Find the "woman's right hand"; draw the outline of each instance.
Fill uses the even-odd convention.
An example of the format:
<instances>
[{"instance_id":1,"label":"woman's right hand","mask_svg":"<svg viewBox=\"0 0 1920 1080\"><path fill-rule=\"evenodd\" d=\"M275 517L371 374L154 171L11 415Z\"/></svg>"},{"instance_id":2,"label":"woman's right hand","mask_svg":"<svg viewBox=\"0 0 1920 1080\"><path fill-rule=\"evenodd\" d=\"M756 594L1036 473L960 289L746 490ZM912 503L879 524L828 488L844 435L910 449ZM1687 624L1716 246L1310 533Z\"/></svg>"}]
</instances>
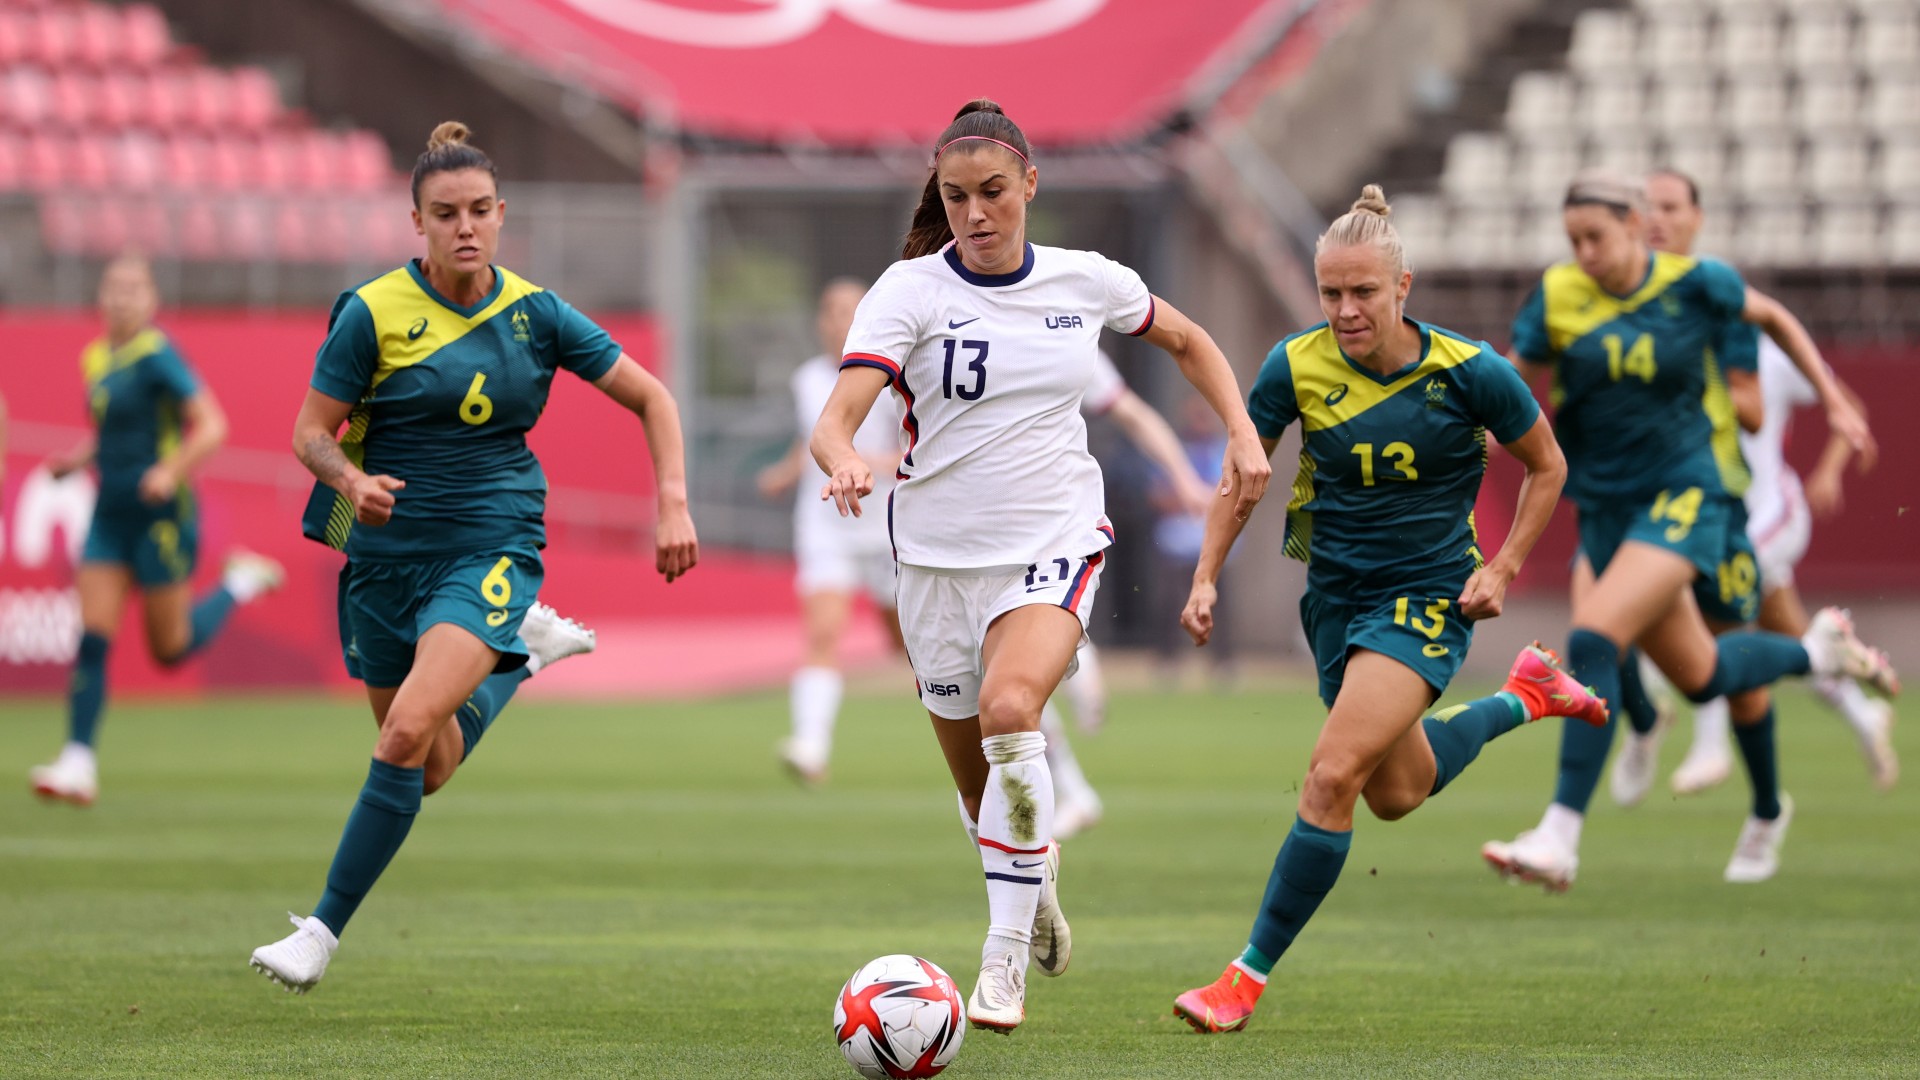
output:
<instances>
[{"instance_id":1,"label":"woman's right hand","mask_svg":"<svg viewBox=\"0 0 1920 1080\"><path fill-rule=\"evenodd\" d=\"M1181 623L1193 639L1197 648L1208 644L1214 626L1213 609L1218 597L1216 585L1208 583L1196 582L1192 587L1189 599L1180 617Z\"/></svg>"},{"instance_id":2,"label":"woman's right hand","mask_svg":"<svg viewBox=\"0 0 1920 1080\"><path fill-rule=\"evenodd\" d=\"M356 520L360 525L383 526L390 519L395 500L393 492L405 489L405 482L387 475L371 475L361 474L349 481L346 493L354 508Z\"/></svg>"},{"instance_id":3,"label":"woman's right hand","mask_svg":"<svg viewBox=\"0 0 1920 1080\"><path fill-rule=\"evenodd\" d=\"M830 479L821 492L821 499L833 501L841 516L861 517L860 497L870 494L873 489L872 473L865 461L857 454L852 454L835 463Z\"/></svg>"}]
</instances>

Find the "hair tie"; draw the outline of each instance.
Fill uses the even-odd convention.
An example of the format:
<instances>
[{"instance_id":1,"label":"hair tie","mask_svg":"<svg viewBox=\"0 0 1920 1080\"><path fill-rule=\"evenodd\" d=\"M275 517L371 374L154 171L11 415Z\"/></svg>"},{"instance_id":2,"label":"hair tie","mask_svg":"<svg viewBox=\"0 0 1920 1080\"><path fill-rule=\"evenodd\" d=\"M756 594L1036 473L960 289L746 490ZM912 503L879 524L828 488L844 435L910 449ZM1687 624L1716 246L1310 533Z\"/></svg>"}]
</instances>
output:
<instances>
[{"instance_id":1,"label":"hair tie","mask_svg":"<svg viewBox=\"0 0 1920 1080\"><path fill-rule=\"evenodd\" d=\"M934 156L936 163L939 157L950 147L960 141L974 140L987 141L1013 152L1024 164L1031 165L1027 155L1014 146L1004 141L983 135L962 135L951 140L937 148Z\"/></svg>"}]
</instances>

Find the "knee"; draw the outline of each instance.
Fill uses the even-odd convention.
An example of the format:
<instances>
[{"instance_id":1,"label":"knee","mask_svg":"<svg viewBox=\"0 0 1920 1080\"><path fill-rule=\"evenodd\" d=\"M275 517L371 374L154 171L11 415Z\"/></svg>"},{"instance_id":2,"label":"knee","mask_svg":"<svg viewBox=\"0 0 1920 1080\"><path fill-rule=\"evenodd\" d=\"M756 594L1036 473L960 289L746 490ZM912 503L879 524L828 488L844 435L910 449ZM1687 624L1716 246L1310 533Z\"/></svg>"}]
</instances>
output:
<instances>
[{"instance_id":1,"label":"knee","mask_svg":"<svg viewBox=\"0 0 1920 1080\"><path fill-rule=\"evenodd\" d=\"M1765 719L1771 707L1770 694L1765 688L1728 696L1729 715L1733 724L1744 727L1760 723Z\"/></svg>"},{"instance_id":2,"label":"knee","mask_svg":"<svg viewBox=\"0 0 1920 1080\"><path fill-rule=\"evenodd\" d=\"M150 649L151 658L163 668L170 669L176 668L184 664L188 657L188 652L183 645L177 646L172 643L153 642Z\"/></svg>"},{"instance_id":3,"label":"knee","mask_svg":"<svg viewBox=\"0 0 1920 1080\"><path fill-rule=\"evenodd\" d=\"M403 712L398 708L390 710L382 726L375 753L375 757L393 764L411 767L421 765L427 757L432 745L434 734L431 718Z\"/></svg>"},{"instance_id":4,"label":"knee","mask_svg":"<svg viewBox=\"0 0 1920 1080\"><path fill-rule=\"evenodd\" d=\"M1302 803L1319 809L1350 809L1358 800L1367 780L1367 772L1358 760L1343 757L1329 756L1315 759L1310 766L1302 793Z\"/></svg>"},{"instance_id":5,"label":"knee","mask_svg":"<svg viewBox=\"0 0 1920 1080\"><path fill-rule=\"evenodd\" d=\"M1041 710L1047 698L1037 688L1027 684L1016 682L997 686L982 695L980 706L980 721L983 734L991 735L1038 730Z\"/></svg>"}]
</instances>

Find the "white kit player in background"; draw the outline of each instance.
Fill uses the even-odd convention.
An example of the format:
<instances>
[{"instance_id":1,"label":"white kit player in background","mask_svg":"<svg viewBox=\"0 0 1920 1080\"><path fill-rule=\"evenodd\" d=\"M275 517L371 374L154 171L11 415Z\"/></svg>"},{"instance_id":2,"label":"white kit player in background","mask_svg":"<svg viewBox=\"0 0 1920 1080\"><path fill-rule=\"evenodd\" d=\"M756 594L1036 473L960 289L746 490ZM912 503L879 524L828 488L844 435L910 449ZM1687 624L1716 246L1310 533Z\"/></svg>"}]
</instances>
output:
<instances>
[{"instance_id":1,"label":"white kit player in background","mask_svg":"<svg viewBox=\"0 0 1920 1080\"><path fill-rule=\"evenodd\" d=\"M1169 422L1128 386L1112 359L1102 350L1097 353L1093 376L1083 396L1081 410L1083 417L1110 419L1134 447L1168 478L1182 505L1191 513L1205 515L1214 496L1211 487L1199 477ZM1079 766L1058 708L1050 700L1041 713L1041 729L1047 740L1046 756L1055 786L1054 838L1065 840L1098 823L1104 812L1103 802ZM1089 637L1077 651L1077 671L1062 684L1060 693L1067 698L1081 731L1092 733L1103 727L1107 696L1098 649Z\"/></svg>"},{"instance_id":2,"label":"white kit player in background","mask_svg":"<svg viewBox=\"0 0 1920 1080\"><path fill-rule=\"evenodd\" d=\"M1101 469L1088 452L1080 404L1092 379L1102 327L1139 336L1170 353L1223 420L1229 435L1222 485L1243 518L1264 493L1271 472L1226 359L1200 326L1149 294L1137 273L1096 253L1027 244L1027 207L1039 184L1025 137L992 101L964 106L936 143L930 175L902 253L859 306L838 381L810 441L814 457L829 478L820 493L845 514L886 513L898 564L899 615L917 685L959 793L962 819L983 866L990 917L980 972L966 1011L974 1026L1005 1033L1023 1022L1027 967L1057 976L1068 966L1071 938L1058 895L1059 846L1053 841L1054 787L1039 726L1042 707L1072 669L1094 602L1104 550L1115 538L1105 516ZM870 500L875 480L853 437L880 394L889 387L903 406L904 451L885 510Z\"/></svg>"},{"instance_id":3,"label":"white kit player in background","mask_svg":"<svg viewBox=\"0 0 1920 1080\"><path fill-rule=\"evenodd\" d=\"M838 652L856 593L864 593L876 606L894 644L902 643L896 613L893 557L883 515L844 518L820 498L813 482L800 482L803 475L812 475L805 445L838 377L839 360L857 307L867 288L864 282L842 278L828 283L820 298L815 329L823 352L800 365L791 378L799 435L787 456L759 473L758 488L768 498L795 491L794 540L797 567L796 588L800 598L806 641L805 661L792 677L790 689L791 735L780 745L780 758L796 778L809 787L824 782L844 686ZM878 480L880 494L889 489L900 454L900 413L892 401L878 403L855 432L854 445Z\"/></svg>"},{"instance_id":4,"label":"white kit player in background","mask_svg":"<svg viewBox=\"0 0 1920 1080\"><path fill-rule=\"evenodd\" d=\"M1748 533L1757 553L1763 592L1759 620L1761 628L1795 636L1805 632L1809 619L1794 584L1794 569L1809 547L1813 516L1829 517L1840 511L1844 470L1854 451L1843 437L1831 436L1805 487L1783 453L1795 408L1819 404L1814 388L1772 340L1763 336L1759 344L1759 379L1765 414L1758 432L1740 432L1740 445L1753 478L1745 498L1749 518ZM1846 720L1859 740L1873 782L1883 790L1892 788L1898 779L1898 760L1890 738L1895 714L1888 700L1868 696L1854 679L1817 676L1809 681L1819 696ZM1725 699L1716 699L1695 710L1693 746L1670 780L1674 790L1684 795L1708 789L1727 778L1732 768L1729 712ZM1842 383L1841 389L1864 416L1867 407ZM1864 474L1875 462L1863 456L1858 466Z\"/></svg>"}]
</instances>

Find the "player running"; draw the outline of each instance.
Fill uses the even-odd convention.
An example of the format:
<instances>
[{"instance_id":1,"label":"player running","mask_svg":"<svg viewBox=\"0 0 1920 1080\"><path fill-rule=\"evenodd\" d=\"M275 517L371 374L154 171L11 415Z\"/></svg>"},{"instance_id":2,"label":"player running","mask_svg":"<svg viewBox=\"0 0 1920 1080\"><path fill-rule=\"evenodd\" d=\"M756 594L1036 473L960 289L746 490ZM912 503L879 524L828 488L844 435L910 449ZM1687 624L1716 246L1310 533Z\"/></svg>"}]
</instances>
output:
<instances>
[{"instance_id":1,"label":"player running","mask_svg":"<svg viewBox=\"0 0 1920 1080\"><path fill-rule=\"evenodd\" d=\"M1174 1012L1202 1033L1240 1030L1249 1022L1272 970L1334 885L1347 858L1358 799L1383 821L1403 818L1458 777L1490 740L1544 715L1605 723L1606 705L1559 670L1551 654L1537 645L1521 651L1500 693L1422 717L1448 686L1467 654L1476 621L1501 615L1506 590L1551 517L1567 470L1552 430L1515 370L1491 347L1406 317L1404 309L1413 278L1381 188L1371 184L1316 244L1315 270L1325 322L1285 339L1270 352L1251 393L1248 406L1268 454L1296 419L1303 428L1303 448L1288 513L1284 552L1308 563L1308 584L1299 606L1329 713L1314 749L1291 829L1279 851L1246 948L1214 983L1179 995ZM1497 556L1484 561L1471 515L1485 468L1488 431L1526 467L1514 523ZM1199 645L1210 637L1219 573L1244 521L1214 508L1182 621Z\"/></svg>"},{"instance_id":2,"label":"player running","mask_svg":"<svg viewBox=\"0 0 1920 1080\"><path fill-rule=\"evenodd\" d=\"M218 401L163 331L153 325L159 296L147 261L125 254L106 265L98 293L106 334L83 349L80 363L95 431L81 446L47 463L56 479L93 464L99 469L99 491L76 579L83 629L68 695L68 740L55 761L30 770L32 790L44 798L89 806L99 795L95 744L106 697L107 657L131 591L142 592L148 650L158 664L174 668L218 636L235 608L279 587L284 573L274 560L239 550L228 556L220 585L195 600L189 584L199 556L199 515L190 477L224 442L228 424Z\"/></svg>"},{"instance_id":3,"label":"player running","mask_svg":"<svg viewBox=\"0 0 1920 1080\"><path fill-rule=\"evenodd\" d=\"M1733 695L1734 723L1754 788L1753 807L1726 873L1728 881L1760 881L1774 874L1792 805L1779 791L1769 684L1788 675L1851 675L1893 692L1898 683L1884 655L1859 643L1844 612L1824 609L1801 639L1763 632L1733 632L1714 640L1690 587L1698 577L1717 578L1729 547L1739 449L1714 441L1714 410L1729 410L1714 350L1736 323L1753 323L1787 344L1789 354L1820 391L1833 429L1863 448L1871 443L1865 422L1840 394L1799 321L1720 262L1652 251L1644 238L1642 186L1600 170L1577 176L1565 197L1565 224L1576 259L1549 269L1515 321L1513 354L1529 377L1553 370L1560 433L1571 465L1568 489L1579 509L1580 547L1599 576L1574 609L1567 653L1573 674L1607 699L1619 695L1623 650L1636 642L1691 700ZM1482 857L1499 872L1563 891L1575 877L1583 815L1599 778L1614 728L1567 724L1563 732L1558 787L1540 825L1510 842L1488 842Z\"/></svg>"},{"instance_id":4,"label":"player running","mask_svg":"<svg viewBox=\"0 0 1920 1080\"><path fill-rule=\"evenodd\" d=\"M1748 411L1729 371L1729 389L1742 419L1739 446L1750 475L1741 509L1747 521L1743 532L1728 539L1742 546L1731 555L1717 581L1696 582L1696 595L1714 623L1703 589L1757 599L1757 617L1763 629L1795 636L1805 633L1810 621L1794 586L1794 567L1807 550L1813 517L1836 513L1853 447L1846 439L1832 433L1806 486L1783 458L1792 410L1818 403L1818 393L1771 337L1758 336L1756 398ZM1812 679L1815 692L1846 720L1858 739L1875 785L1891 789L1898 777L1898 762L1891 740L1893 708L1887 700L1868 696L1854 679ZM1689 256L1704 218L1695 183L1684 174L1664 169L1647 178L1649 244L1658 250ZM1732 772L1730 717L1725 699L1716 699L1695 710L1693 745L1670 780L1675 792L1688 795L1719 784ZM1662 731L1629 714L1634 726L1615 761L1611 778L1615 799L1631 805L1651 787ZM1865 415L1860 398L1835 376L1840 392ZM1750 326L1738 328L1749 340L1757 336ZM1861 457L1861 472L1871 469L1872 458Z\"/></svg>"},{"instance_id":5,"label":"player running","mask_svg":"<svg viewBox=\"0 0 1920 1080\"><path fill-rule=\"evenodd\" d=\"M464 124L439 124L413 170L414 223L427 242L427 255L340 296L293 433L295 454L319 480L302 525L307 536L346 551L338 595L343 646L349 672L363 681L380 731L364 786L345 827L319 903L291 936L253 951L252 965L289 989L303 992L321 979L348 921L405 839L425 795L441 785L473 748L522 680L543 664L592 648L592 637L535 602L543 575L545 477L525 438L546 405L552 377L562 368L587 381L642 420L657 484L656 567L670 582L693 567L699 552L687 505L680 424L673 396L599 328L555 295L492 263L505 213L492 162L468 142Z\"/></svg>"},{"instance_id":6,"label":"player running","mask_svg":"<svg viewBox=\"0 0 1920 1080\"><path fill-rule=\"evenodd\" d=\"M980 99L964 106L936 142L933 166L903 252L859 306L839 379L811 439L815 459L830 478L821 492L843 513L862 514L874 480L852 437L881 391L890 385L902 404L906 445L886 511L896 552L901 623L920 692L960 795L961 813L984 867L991 920L967 1014L973 1025L1006 1033L1022 1023L1029 956L1050 976L1066 970L1071 934L1057 898L1058 846L1052 842L1054 791L1039 725L1042 706L1071 669L1086 630L1112 530L1103 513L1103 484L1078 409L1092 376L1102 326L1143 337L1170 353L1227 425L1230 436L1223 488L1241 517L1260 499L1270 474L1225 357L1201 328L1149 292L1136 273L1097 254L1037 246L1026 242L1027 207L1039 183L1027 139L996 103Z\"/></svg>"}]
</instances>

